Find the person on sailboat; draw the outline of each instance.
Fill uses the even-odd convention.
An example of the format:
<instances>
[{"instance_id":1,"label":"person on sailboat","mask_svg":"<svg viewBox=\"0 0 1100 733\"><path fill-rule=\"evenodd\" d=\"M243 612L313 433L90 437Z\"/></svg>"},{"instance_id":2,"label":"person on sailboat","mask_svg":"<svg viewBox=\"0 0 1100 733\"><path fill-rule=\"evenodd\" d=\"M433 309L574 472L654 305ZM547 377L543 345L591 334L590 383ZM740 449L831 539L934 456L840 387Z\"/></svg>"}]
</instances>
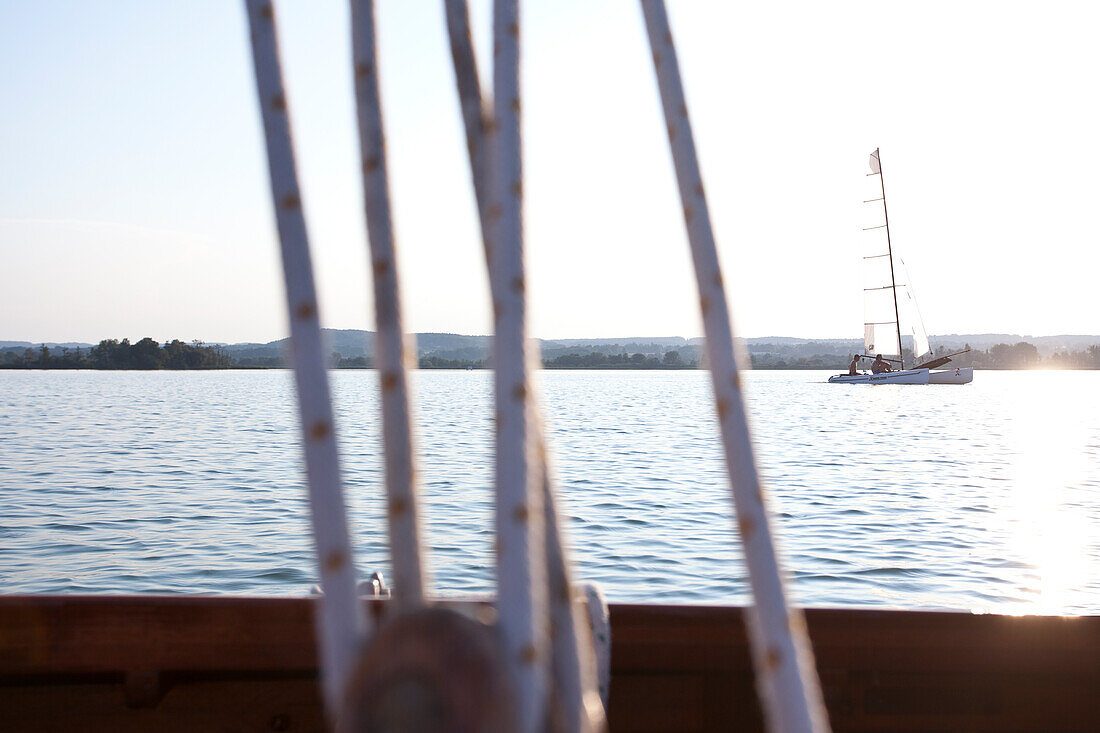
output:
<instances>
[{"instance_id":1,"label":"person on sailboat","mask_svg":"<svg viewBox=\"0 0 1100 733\"><path fill-rule=\"evenodd\" d=\"M890 365L883 359L881 354L876 354L875 359L871 366L872 374L878 374L891 371Z\"/></svg>"},{"instance_id":2,"label":"person on sailboat","mask_svg":"<svg viewBox=\"0 0 1100 733\"><path fill-rule=\"evenodd\" d=\"M860 358L860 355L856 354L853 358L849 366L849 376L854 376L858 375L858 371Z\"/></svg>"}]
</instances>

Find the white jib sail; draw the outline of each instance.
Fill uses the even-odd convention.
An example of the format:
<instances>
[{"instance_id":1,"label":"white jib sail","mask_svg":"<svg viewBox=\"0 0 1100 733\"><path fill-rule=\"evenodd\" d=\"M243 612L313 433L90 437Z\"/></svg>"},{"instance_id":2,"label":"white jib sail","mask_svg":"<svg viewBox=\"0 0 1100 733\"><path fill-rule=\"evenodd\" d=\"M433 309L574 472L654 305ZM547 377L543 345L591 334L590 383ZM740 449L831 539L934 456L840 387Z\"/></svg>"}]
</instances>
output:
<instances>
[{"instance_id":1,"label":"white jib sail","mask_svg":"<svg viewBox=\"0 0 1100 733\"><path fill-rule=\"evenodd\" d=\"M931 355L931 349L927 332L918 306L912 279L905 262L899 258L896 258L901 270L899 276L904 282L904 288L899 290L899 301L904 301L906 305L904 310L906 318L902 321L908 320L908 332L912 333L913 339L913 346L914 364L919 364L927 360Z\"/></svg>"}]
</instances>

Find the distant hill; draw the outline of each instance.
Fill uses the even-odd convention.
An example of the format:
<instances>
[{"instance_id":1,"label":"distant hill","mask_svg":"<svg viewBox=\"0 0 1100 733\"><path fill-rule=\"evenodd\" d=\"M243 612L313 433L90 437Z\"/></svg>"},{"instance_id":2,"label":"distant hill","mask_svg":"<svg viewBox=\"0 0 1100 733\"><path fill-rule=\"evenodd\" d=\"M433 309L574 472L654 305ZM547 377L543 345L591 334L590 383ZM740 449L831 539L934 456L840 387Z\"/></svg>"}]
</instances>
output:
<instances>
[{"instance_id":1,"label":"distant hill","mask_svg":"<svg viewBox=\"0 0 1100 733\"><path fill-rule=\"evenodd\" d=\"M543 358L550 359L567 354L641 354L660 357L670 351L677 351L685 361L699 360L703 349L703 340L697 337L629 337L582 339L539 339ZM1014 334L952 334L932 337L933 345L959 350L967 344L976 349L986 349L998 343L1013 344L1024 341L1034 344L1045 357L1058 351L1086 349L1089 345L1100 344L1100 335L1068 335L1033 337ZM748 338L743 341L751 354L770 354L785 358L820 356L844 356L863 349L860 339L812 339L782 336ZM438 333L416 333L418 357L428 356L464 361L475 361L487 358L491 347L491 336ZM373 357L373 331L323 329L327 350L341 354L342 358ZM287 339L261 344L234 344L223 347L232 356L277 357L283 354L287 344ZM906 345L911 347L911 338L904 338Z\"/></svg>"},{"instance_id":2,"label":"distant hill","mask_svg":"<svg viewBox=\"0 0 1100 733\"><path fill-rule=\"evenodd\" d=\"M934 344L952 348L961 348L968 343L972 348L986 349L997 344L1015 344L1021 342L1030 343L1037 347L1041 355L1048 356L1056 352L1082 350L1100 343L1100 336L1090 335L1069 335L1037 336L1010 334L950 334L931 338Z\"/></svg>"},{"instance_id":3,"label":"distant hill","mask_svg":"<svg viewBox=\"0 0 1100 733\"><path fill-rule=\"evenodd\" d=\"M0 341L0 350L7 350L33 348L38 348L43 345L50 349L61 348L88 348L95 345L81 342L35 342L33 343L25 341Z\"/></svg>"},{"instance_id":4,"label":"distant hill","mask_svg":"<svg viewBox=\"0 0 1100 733\"><path fill-rule=\"evenodd\" d=\"M603 345L627 345L633 343L650 343L673 348L696 342L701 343L702 339L686 339L682 337L631 337L625 338L583 339L566 339L542 340L543 344L565 347Z\"/></svg>"},{"instance_id":5,"label":"distant hill","mask_svg":"<svg viewBox=\"0 0 1100 733\"><path fill-rule=\"evenodd\" d=\"M701 361L703 349L703 339L668 336L639 336L589 339L551 339L539 341L543 358L548 360L571 354L642 354L659 358L674 350L686 362ZM1044 358L1061 351L1079 351L1100 343L1100 335L1061 335L1036 337L1014 334L949 334L932 337L933 345L951 350L961 349L968 344L975 349L987 349L997 344L1032 343ZM843 357L862 350L862 341L857 339L811 339L783 336L745 338L746 349L753 355L766 355L785 360L818 357ZM432 332L416 334L418 356L466 362L487 360L492 338L486 335L468 335ZM369 331L353 329L323 329L326 349L344 359L372 358L374 354L374 333ZM218 346L237 363L270 364L284 358L290 340L281 339L265 343L209 344ZM22 352L28 349L38 349L43 342L0 341L0 352ZM76 342L44 342L50 350L88 348L94 344ZM905 337L906 346L911 348L912 340Z\"/></svg>"}]
</instances>

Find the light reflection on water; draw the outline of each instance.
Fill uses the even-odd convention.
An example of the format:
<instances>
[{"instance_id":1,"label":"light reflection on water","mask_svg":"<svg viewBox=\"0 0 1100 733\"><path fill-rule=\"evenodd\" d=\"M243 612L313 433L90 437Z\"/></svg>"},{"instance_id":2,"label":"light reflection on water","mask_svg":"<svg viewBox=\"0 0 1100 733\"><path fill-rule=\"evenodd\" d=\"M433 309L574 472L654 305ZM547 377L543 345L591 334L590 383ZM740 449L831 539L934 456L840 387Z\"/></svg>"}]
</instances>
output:
<instances>
[{"instance_id":1,"label":"light reflection on water","mask_svg":"<svg viewBox=\"0 0 1100 733\"><path fill-rule=\"evenodd\" d=\"M1100 613L1100 372L980 372L969 386L861 386L824 384L825 372L757 372L746 379L761 463L795 598L807 605L969 609L1013 613ZM315 581L289 372L130 373L0 371L0 592L185 592L301 594ZM650 602L746 603L747 587L737 546L705 372L549 372L540 375L554 461L580 577L600 583L610 599ZM415 377L426 530L435 589L449 594L491 590L491 375L485 372L418 372ZM386 567L375 372L345 371L332 375L344 474L360 572Z\"/></svg>"},{"instance_id":2,"label":"light reflection on water","mask_svg":"<svg viewBox=\"0 0 1100 733\"><path fill-rule=\"evenodd\" d=\"M1095 416L1100 398L1081 392L1064 388L1023 394L1017 396L1016 417L1010 424L1008 435L1017 455L1012 468L1012 495L999 516L1008 529L1012 542L1030 562L1034 571L1033 603L1020 606L1021 612L1060 613L1073 606L1079 588L1087 586L1097 553L1097 545L1089 546L1090 533L1095 542L1098 526L1090 517L1089 508L1095 509L1098 485L1096 481L1097 433L1095 424L1090 427L1087 414L1067 406L1081 400ZM1063 415L1050 420L1052 405L1066 405Z\"/></svg>"}]
</instances>

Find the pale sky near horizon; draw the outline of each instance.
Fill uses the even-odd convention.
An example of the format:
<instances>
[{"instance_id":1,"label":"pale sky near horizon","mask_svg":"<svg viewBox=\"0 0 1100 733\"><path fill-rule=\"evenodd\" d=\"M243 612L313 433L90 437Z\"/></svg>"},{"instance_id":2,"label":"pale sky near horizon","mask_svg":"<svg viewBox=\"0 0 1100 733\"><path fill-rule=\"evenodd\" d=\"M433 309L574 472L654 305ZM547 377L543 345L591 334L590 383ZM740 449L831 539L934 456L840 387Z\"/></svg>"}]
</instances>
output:
<instances>
[{"instance_id":1,"label":"pale sky near horizon","mask_svg":"<svg viewBox=\"0 0 1100 733\"><path fill-rule=\"evenodd\" d=\"M1095 212L1100 196L1100 105L1095 94L1100 6L1091 3L683 2L668 3L718 242L740 336L862 337L861 228L874 223L863 206L868 153L881 146L894 243L908 262L931 334L1004 332L1031 335L1100 333L1095 281L1100 264ZM212 0L117 2L5 2L0 13L0 340L94 341L104 338L269 341L288 331L243 4ZM522 2L526 220L532 335L546 338L700 335L696 292L641 13L636 0ZM490 333L487 287L440 0L379 0L380 62L407 330ZM327 328L373 328L357 153L346 1L276 1L303 196ZM473 1L473 18L486 84L491 10L488 0Z\"/></svg>"}]
</instances>

